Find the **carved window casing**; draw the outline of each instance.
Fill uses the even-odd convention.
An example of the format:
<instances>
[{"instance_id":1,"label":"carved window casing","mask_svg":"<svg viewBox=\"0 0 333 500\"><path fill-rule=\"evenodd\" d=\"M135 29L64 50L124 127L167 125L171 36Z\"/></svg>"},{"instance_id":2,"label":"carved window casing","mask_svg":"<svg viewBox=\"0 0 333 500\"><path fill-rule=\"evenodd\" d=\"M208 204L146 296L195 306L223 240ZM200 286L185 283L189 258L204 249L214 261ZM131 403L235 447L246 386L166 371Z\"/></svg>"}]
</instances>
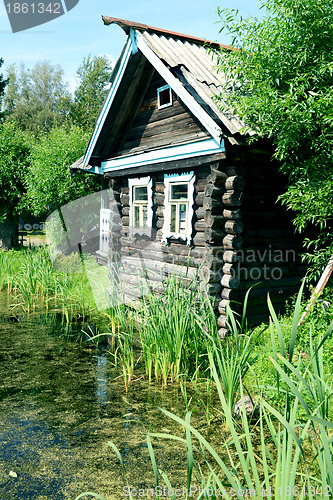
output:
<instances>
[{"instance_id":1,"label":"carved window casing","mask_svg":"<svg viewBox=\"0 0 333 500\"><path fill-rule=\"evenodd\" d=\"M179 175L171 175L165 174L164 178L165 190L165 195L164 220L162 241L167 241L168 238L172 237L186 240L188 245L191 245L192 231L193 205L193 197L195 176L193 172Z\"/></svg>"}]
</instances>

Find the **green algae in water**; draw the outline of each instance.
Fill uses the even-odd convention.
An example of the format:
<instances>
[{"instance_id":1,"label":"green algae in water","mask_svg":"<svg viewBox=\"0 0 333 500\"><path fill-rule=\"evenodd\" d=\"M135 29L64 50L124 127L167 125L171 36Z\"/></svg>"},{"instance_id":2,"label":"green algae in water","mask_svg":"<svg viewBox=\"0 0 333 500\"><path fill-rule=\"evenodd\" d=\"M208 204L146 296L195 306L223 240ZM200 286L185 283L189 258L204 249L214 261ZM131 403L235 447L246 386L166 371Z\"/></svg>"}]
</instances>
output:
<instances>
[{"instance_id":1,"label":"green algae in water","mask_svg":"<svg viewBox=\"0 0 333 500\"><path fill-rule=\"evenodd\" d=\"M146 433L151 430L174 433L179 430L172 427L157 407L162 407L182 415L183 401L179 387L173 386L163 389L157 385L149 385L140 377L134 381L128 393L124 391L123 381L113 369L106 355L73 342L67 342L54 336L62 333L53 331L54 324L45 324L36 317L33 322L24 317L10 317L7 305L3 300L0 312L0 339L1 343L0 364L1 375L0 388L1 443L0 448L0 498L8 500L61 500L73 499L84 491L96 491L107 500L119 499L123 494L124 481L118 459L108 445L107 441L114 441L121 451L129 476L130 485L135 488L151 488L155 485L146 443ZM172 442L157 442L155 447L158 465L181 485L185 484L186 454L181 446L178 450Z\"/></svg>"}]
</instances>

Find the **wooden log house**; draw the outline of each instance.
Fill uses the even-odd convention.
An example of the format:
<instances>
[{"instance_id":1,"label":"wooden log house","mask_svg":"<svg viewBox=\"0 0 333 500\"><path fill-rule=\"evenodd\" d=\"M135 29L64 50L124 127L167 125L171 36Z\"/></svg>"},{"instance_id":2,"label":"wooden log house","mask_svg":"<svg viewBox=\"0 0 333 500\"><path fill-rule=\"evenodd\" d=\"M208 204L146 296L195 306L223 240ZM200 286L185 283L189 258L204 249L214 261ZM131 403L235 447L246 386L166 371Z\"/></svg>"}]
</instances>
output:
<instances>
[{"instance_id":1,"label":"wooden log house","mask_svg":"<svg viewBox=\"0 0 333 500\"><path fill-rule=\"evenodd\" d=\"M279 307L298 289L305 270L298 258L300 243L294 233L290 215L275 201L284 190L285 181L272 161L270 144L263 141L249 146L242 131L243 125L238 118L219 109L213 98L225 83L212 68L216 60L205 40L115 18L103 17L104 25L118 24L129 36L112 74L110 91L98 118L84 157L77 168L102 175L114 194L113 204L120 210L121 222L116 243L114 225L110 239L110 207L107 203L101 211L101 243L98 258L101 263L111 263L119 253L123 262L134 270L139 258L138 251L144 249L148 271L155 269L156 260L167 270L180 271L187 262L193 275L201 265L200 276L215 302L221 334L226 333L226 306L229 301L241 301L247 289L256 283L251 295L249 319L256 323L267 317L267 291ZM212 44L215 49L230 50L227 46ZM133 287L136 278L133 272L131 276Z\"/></svg>"}]
</instances>

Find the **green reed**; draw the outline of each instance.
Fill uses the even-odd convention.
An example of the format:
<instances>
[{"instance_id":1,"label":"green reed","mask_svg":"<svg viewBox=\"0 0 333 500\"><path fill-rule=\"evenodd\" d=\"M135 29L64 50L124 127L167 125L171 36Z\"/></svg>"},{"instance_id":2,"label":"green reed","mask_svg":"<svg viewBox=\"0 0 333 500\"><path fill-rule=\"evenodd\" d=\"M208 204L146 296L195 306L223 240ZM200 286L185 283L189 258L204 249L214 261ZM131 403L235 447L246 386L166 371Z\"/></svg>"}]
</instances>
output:
<instances>
[{"instance_id":1,"label":"green reed","mask_svg":"<svg viewBox=\"0 0 333 500\"><path fill-rule=\"evenodd\" d=\"M185 433L180 436L160 433L147 434L147 443L156 485L163 483L172 491L172 481L157 465L152 439L170 439L184 444L186 448L186 483L188 492L192 490L192 497L199 499L208 498L243 499L248 496L259 500L294 498L310 500L325 497L332 498L333 484L333 444L331 410L332 386L328 383L323 363L323 347L333 331L333 321L319 341L315 342L310 333L310 360L306 365L301 357L295 360L294 352L297 341L298 322L300 317L301 290L295 306L292 326L288 337L282 335L282 326L269 299L268 303L272 320L270 325L273 354L266 362L272 363L276 372L275 390L280 394L280 406L274 406L261 394L257 395L260 406L260 412L257 422L253 425L249 423L245 410L243 382L240 369L238 383L242 404L241 423L235 422L221 377L221 367L219 361L221 354L220 346L215 342L209 351L210 369L219 398L221 411L227 423L228 431L223 445L217 450L207 441L206 437L191 424L191 413L187 412L184 419L166 410L161 410L166 416L181 426ZM108 443L116 453L126 474L121 454L114 443ZM200 485L201 493L194 495L195 485ZM92 497L97 494L86 493ZM175 499L175 493L170 497ZM189 404L185 393L188 408Z\"/></svg>"},{"instance_id":2,"label":"green reed","mask_svg":"<svg viewBox=\"0 0 333 500\"><path fill-rule=\"evenodd\" d=\"M17 310L21 310L28 314L37 310L60 311L66 324L74 320L82 320L92 313L95 307L94 299L90 290L89 282L83 270L75 263L76 267L73 273L73 262L76 258L71 256L64 258L59 271L52 264L47 247L33 247L7 252L0 252L0 281L2 288L6 288L12 297L12 307Z\"/></svg>"},{"instance_id":3,"label":"green reed","mask_svg":"<svg viewBox=\"0 0 333 500\"><path fill-rule=\"evenodd\" d=\"M138 314L140 319L139 324L139 331L144 363L149 381L154 377L165 385L170 382L178 381L181 376L189 374L198 373L198 368L202 365L203 371L207 365L207 345L203 331L203 324L210 328L215 329L214 336L216 337L217 328L215 315L209 299L200 289L199 281L195 279L190 282L183 277L174 275L169 276L163 284L163 291L150 291L143 299L142 307Z\"/></svg>"}]
</instances>

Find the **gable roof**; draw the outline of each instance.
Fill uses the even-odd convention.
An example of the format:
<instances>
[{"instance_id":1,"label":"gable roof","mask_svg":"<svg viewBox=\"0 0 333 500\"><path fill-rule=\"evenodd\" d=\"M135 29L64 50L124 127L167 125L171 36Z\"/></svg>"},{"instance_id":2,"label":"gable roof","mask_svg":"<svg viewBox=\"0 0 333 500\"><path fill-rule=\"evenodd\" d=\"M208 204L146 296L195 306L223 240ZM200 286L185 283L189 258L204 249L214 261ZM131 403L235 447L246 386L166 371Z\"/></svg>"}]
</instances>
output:
<instances>
[{"instance_id":1,"label":"gable roof","mask_svg":"<svg viewBox=\"0 0 333 500\"><path fill-rule=\"evenodd\" d=\"M217 143L221 143L223 137L228 137L231 143L238 143L241 139L243 123L230 113L222 112L214 102L213 96L219 93L225 82L217 72L213 71L213 66L217 64L217 56L209 47L231 50L229 47L195 37L168 31L142 24L111 17L102 16L103 21L106 25L117 24L129 35L122 53L116 64L111 77L111 87L98 119L85 155L83 167L88 166L89 161L103 157L103 153L108 149L112 149L113 129L124 127L125 119L122 115L124 106L128 106L130 97L135 95L135 86L143 83L147 78L147 61L156 69L189 109L199 120Z\"/></svg>"}]
</instances>

